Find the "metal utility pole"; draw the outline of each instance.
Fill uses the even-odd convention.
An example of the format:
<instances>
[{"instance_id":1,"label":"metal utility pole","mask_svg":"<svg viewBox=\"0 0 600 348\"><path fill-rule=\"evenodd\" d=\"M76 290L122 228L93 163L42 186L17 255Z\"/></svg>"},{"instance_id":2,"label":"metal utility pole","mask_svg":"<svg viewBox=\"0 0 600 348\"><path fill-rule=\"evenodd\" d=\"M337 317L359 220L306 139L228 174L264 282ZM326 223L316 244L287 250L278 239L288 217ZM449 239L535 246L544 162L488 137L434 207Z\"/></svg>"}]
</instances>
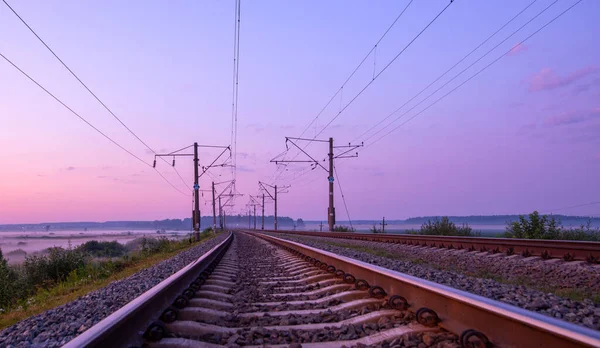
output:
<instances>
[{"instance_id":1,"label":"metal utility pole","mask_svg":"<svg viewBox=\"0 0 600 348\"><path fill-rule=\"evenodd\" d=\"M249 208L248 212L249 224L248 228L250 231L251 227L251 212Z\"/></svg>"},{"instance_id":2,"label":"metal utility pole","mask_svg":"<svg viewBox=\"0 0 600 348\"><path fill-rule=\"evenodd\" d=\"M194 145L194 193L195 206L194 207L194 222L195 240L199 242L200 236L200 225L199 202L199 176L198 169L199 165L198 152L198 143L195 142Z\"/></svg>"},{"instance_id":3,"label":"metal utility pole","mask_svg":"<svg viewBox=\"0 0 600 348\"><path fill-rule=\"evenodd\" d=\"M222 230L224 226L223 217L223 206L225 206L221 204L221 197L226 195L224 194L226 190L230 188L233 184L235 180L231 180L227 181L219 182L215 183L213 180L211 189L213 197L213 224L216 230L216 211L215 213L217 201L218 199L219 219L219 225ZM229 184L222 190L223 191L216 196L216 186L219 185L224 184L227 183Z\"/></svg>"},{"instance_id":4,"label":"metal utility pole","mask_svg":"<svg viewBox=\"0 0 600 348\"><path fill-rule=\"evenodd\" d=\"M276 231L278 230L277 209L277 185L274 185L274 230Z\"/></svg>"},{"instance_id":5,"label":"metal utility pole","mask_svg":"<svg viewBox=\"0 0 600 348\"><path fill-rule=\"evenodd\" d=\"M156 168L156 157L173 157L173 168L175 165L175 157L180 156L193 156L194 168L194 182L193 186L194 194L194 209L192 213L192 218L195 240L198 241L200 237L200 224L199 193L200 186L199 185L199 179L210 168L218 166L225 166L226 163L215 165L215 163L227 150L231 151L229 146L198 145L197 141L192 145L188 146L176 151L166 154L155 154L155 157L153 167ZM199 166L198 147L219 148L223 149L223 150L208 167L203 167L202 174L199 174ZM180 152L191 147L195 148L194 149L193 153L182 153Z\"/></svg>"},{"instance_id":6,"label":"metal utility pole","mask_svg":"<svg viewBox=\"0 0 600 348\"><path fill-rule=\"evenodd\" d=\"M220 229L223 229L223 220L221 198L219 195L218 199L219 205L219 219Z\"/></svg>"},{"instance_id":7,"label":"metal utility pole","mask_svg":"<svg viewBox=\"0 0 600 348\"><path fill-rule=\"evenodd\" d=\"M257 205L261 205L254 196L250 195L249 194L250 202L249 200L248 206L252 206L253 207L254 223L254 230L256 230L257 221L256 220L256 207ZM263 210L264 212L264 208L263 206ZM263 201L264 203L264 200Z\"/></svg>"},{"instance_id":8,"label":"metal utility pole","mask_svg":"<svg viewBox=\"0 0 600 348\"><path fill-rule=\"evenodd\" d=\"M212 200L213 218L213 231L216 231L216 211L215 192L215 184L213 180L212 185Z\"/></svg>"},{"instance_id":9,"label":"metal utility pole","mask_svg":"<svg viewBox=\"0 0 600 348\"><path fill-rule=\"evenodd\" d=\"M333 142L333 138L329 138L329 174L328 178L329 184L329 198L328 217L329 231L334 231L335 219L334 196L334 165Z\"/></svg>"},{"instance_id":10,"label":"metal utility pole","mask_svg":"<svg viewBox=\"0 0 600 348\"><path fill-rule=\"evenodd\" d=\"M320 230L322 233L323 223L324 222L321 222L320 225Z\"/></svg>"},{"instance_id":11,"label":"metal utility pole","mask_svg":"<svg viewBox=\"0 0 600 348\"><path fill-rule=\"evenodd\" d=\"M277 211L277 206L278 200L277 202L278 193L286 193L290 191L283 191L290 187L289 185L287 186L279 187L278 189L277 185L272 186L265 183L259 181L259 185L264 192L266 192L270 197L270 198L274 200L274 230L278 230ZM267 187L274 189L274 193L273 195L268 191ZM263 225L264 223L264 211L263 213ZM264 199L264 193L263 195L263 201ZM263 205L264 207L264 202Z\"/></svg>"},{"instance_id":12,"label":"metal utility pole","mask_svg":"<svg viewBox=\"0 0 600 348\"><path fill-rule=\"evenodd\" d=\"M381 224L382 228L382 233L385 233L385 227L387 224L385 221L385 217L383 217L383 220Z\"/></svg>"},{"instance_id":13,"label":"metal utility pole","mask_svg":"<svg viewBox=\"0 0 600 348\"><path fill-rule=\"evenodd\" d=\"M264 201L265 197L264 192L262 195L262 221L261 230L264 230L264 219L265 215L264 214L264 206L265 208L264 203L265 205Z\"/></svg>"},{"instance_id":14,"label":"metal utility pole","mask_svg":"<svg viewBox=\"0 0 600 348\"><path fill-rule=\"evenodd\" d=\"M327 140L286 137L286 150L287 148L289 151L288 142L292 144L311 160L293 160L277 159L282 155L279 155L270 161L276 163L274 164L293 162L299 162L310 163L313 170L320 167L328 173L329 193L328 207L327 211L328 219L329 231L333 231L335 224L334 189L334 179L335 173L334 160L340 158L347 158L358 157L358 152L354 155L345 155L359 147L363 146L363 144L355 145L350 144L342 146L334 146L332 137ZM323 162L326 160L319 161L310 155L301 147L293 141L303 141L328 143L329 147L328 157L329 161L329 168L324 168L326 167L319 162ZM346 150L337 155L334 154L334 148L346 148Z\"/></svg>"},{"instance_id":15,"label":"metal utility pole","mask_svg":"<svg viewBox=\"0 0 600 348\"><path fill-rule=\"evenodd\" d=\"M231 193L227 194L223 193L228 190L235 182L235 180L231 180L227 186L223 191L222 193L218 195L219 199L220 206L223 213L223 224L226 229L226 214L224 209L222 208L229 207L233 207L233 204L230 204L230 202L233 198L234 197L239 196L243 196L243 194L235 193ZM222 197L228 197L226 201L222 204L220 199ZM235 192L237 191L232 191Z\"/></svg>"}]
</instances>

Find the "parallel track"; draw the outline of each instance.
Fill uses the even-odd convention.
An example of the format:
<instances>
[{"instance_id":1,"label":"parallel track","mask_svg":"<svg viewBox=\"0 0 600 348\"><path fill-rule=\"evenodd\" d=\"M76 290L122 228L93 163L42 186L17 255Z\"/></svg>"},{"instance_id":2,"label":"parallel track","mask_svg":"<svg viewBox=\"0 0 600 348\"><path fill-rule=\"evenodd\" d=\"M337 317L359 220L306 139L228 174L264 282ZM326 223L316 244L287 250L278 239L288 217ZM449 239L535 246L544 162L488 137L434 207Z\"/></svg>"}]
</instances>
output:
<instances>
[{"instance_id":1,"label":"parallel track","mask_svg":"<svg viewBox=\"0 0 600 348\"><path fill-rule=\"evenodd\" d=\"M359 240L401 244L429 247L456 249L494 253L504 253L508 255L537 256L544 258L561 258L567 261L573 261L578 260L596 263L600 261L600 242L520 239L508 238L470 237L438 236L394 234L354 233L298 231L278 230L265 230L265 232L283 233L309 236Z\"/></svg>"},{"instance_id":2,"label":"parallel track","mask_svg":"<svg viewBox=\"0 0 600 348\"><path fill-rule=\"evenodd\" d=\"M293 242L262 234L236 232L200 259L161 283L68 343L66 347L99 346L200 347L245 346L300 347L383 346L433 345L478 347L600 347L600 333L568 323L474 295Z\"/></svg>"}]
</instances>

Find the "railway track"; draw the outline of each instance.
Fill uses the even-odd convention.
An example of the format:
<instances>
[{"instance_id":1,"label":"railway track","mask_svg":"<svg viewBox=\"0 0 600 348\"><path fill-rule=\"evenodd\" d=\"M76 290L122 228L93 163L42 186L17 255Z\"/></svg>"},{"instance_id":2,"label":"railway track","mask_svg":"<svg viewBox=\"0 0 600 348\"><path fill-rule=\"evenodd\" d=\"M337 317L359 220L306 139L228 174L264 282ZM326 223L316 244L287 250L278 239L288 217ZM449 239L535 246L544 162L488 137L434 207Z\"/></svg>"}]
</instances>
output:
<instances>
[{"instance_id":1,"label":"railway track","mask_svg":"<svg viewBox=\"0 0 600 348\"><path fill-rule=\"evenodd\" d=\"M236 232L202 257L142 295L68 343L67 347L97 346L198 347L248 346L291 347L348 347L361 346L396 347L600 347L600 336L598 332L423 280L293 242L257 233Z\"/></svg>"},{"instance_id":2,"label":"railway track","mask_svg":"<svg viewBox=\"0 0 600 348\"><path fill-rule=\"evenodd\" d=\"M566 261L586 261L590 263L598 263L600 259L600 242L520 239L505 238L471 237L437 236L393 234L353 233L300 231L274 230L265 230L265 232L281 233L321 237L370 241L430 247L456 249L493 253L503 253L507 255L520 255L526 257L537 256L545 259L560 258Z\"/></svg>"}]
</instances>

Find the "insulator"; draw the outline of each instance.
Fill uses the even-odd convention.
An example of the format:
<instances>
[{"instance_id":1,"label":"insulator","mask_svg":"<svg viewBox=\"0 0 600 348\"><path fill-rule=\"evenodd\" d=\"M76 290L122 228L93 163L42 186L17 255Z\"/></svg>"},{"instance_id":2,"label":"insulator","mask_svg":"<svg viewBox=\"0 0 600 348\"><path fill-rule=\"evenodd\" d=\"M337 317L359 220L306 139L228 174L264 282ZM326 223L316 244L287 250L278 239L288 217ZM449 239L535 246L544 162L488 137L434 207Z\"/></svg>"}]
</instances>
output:
<instances>
[{"instance_id":1,"label":"insulator","mask_svg":"<svg viewBox=\"0 0 600 348\"><path fill-rule=\"evenodd\" d=\"M153 168L157 167L156 166L156 158L153 162Z\"/></svg>"},{"instance_id":2,"label":"insulator","mask_svg":"<svg viewBox=\"0 0 600 348\"><path fill-rule=\"evenodd\" d=\"M172 165L174 168L175 166L175 158L173 158Z\"/></svg>"}]
</instances>

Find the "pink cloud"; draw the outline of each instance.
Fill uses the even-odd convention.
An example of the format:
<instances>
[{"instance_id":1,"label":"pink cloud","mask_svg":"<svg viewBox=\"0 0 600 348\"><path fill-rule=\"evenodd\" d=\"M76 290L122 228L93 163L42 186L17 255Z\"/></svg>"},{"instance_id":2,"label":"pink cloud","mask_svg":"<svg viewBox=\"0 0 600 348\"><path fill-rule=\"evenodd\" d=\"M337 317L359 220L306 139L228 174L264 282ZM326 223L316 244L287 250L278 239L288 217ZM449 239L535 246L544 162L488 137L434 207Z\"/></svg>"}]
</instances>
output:
<instances>
[{"instance_id":1,"label":"pink cloud","mask_svg":"<svg viewBox=\"0 0 600 348\"><path fill-rule=\"evenodd\" d=\"M553 70L549 68L544 68L539 72L530 77L529 81L529 91L533 92L545 90L550 90L568 85L597 71L598 70L596 66L589 66L564 76L557 76Z\"/></svg>"},{"instance_id":2,"label":"pink cloud","mask_svg":"<svg viewBox=\"0 0 600 348\"><path fill-rule=\"evenodd\" d=\"M588 111L571 111L547 118L544 123L548 126L557 126L574 124L584 122L600 116L600 108L595 108Z\"/></svg>"},{"instance_id":3,"label":"pink cloud","mask_svg":"<svg viewBox=\"0 0 600 348\"><path fill-rule=\"evenodd\" d=\"M519 43L514 46L513 47L508 54L508 55L512 56L525 51L529 48L528 47L521 43Z\"/></svg>"}]
</instances>

